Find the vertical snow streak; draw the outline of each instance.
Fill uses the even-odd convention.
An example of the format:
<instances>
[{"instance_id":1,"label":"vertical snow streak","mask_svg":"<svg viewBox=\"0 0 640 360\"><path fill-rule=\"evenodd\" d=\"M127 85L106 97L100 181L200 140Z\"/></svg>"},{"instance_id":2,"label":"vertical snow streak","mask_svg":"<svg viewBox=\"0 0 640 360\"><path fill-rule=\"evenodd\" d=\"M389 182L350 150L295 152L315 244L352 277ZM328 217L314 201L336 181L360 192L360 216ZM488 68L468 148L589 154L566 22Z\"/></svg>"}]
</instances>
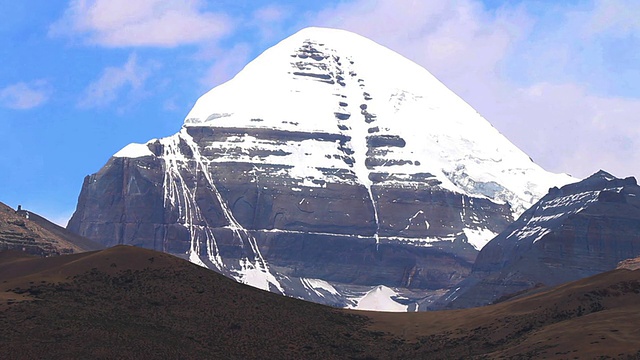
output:
<instances>
[{"instance_id":1,"label":"vertical snow streak","mask_svg":"<svg viewBox=\"0 0 640 360\"><path fill-rule=\"evenodd\" d=\"M194 263L207 268L200 258L202 240L201 235L204 231L206 238L207 250L208 258L218 270L223 270L224 265L218 251L217 244L212 232L208 228L194 224L194 220L199 223L204 222L200 209L196 201L198 169L196 165L195 172L195 187L193 191L187 186L183 177L180 171L180 164L187 164L187 160L178 151L177 143L180 139L172 138L163 139L164 153L162 157L165 163L165 171L163 185L164 193L164 208L170 206L178 210L178 223L182 224L188 229L190 236L189 260Z\"/></svg>"},{"instance_id":2,"label":"vertical snow streak","mask_svg":"<svg viewBox=\"0 0 640 360\"><path fill-rule=\"evenodd\" d=\"M376 228L374 235L376 242L376 252L379 248L380 240L379 236L380 224L378 210L372 189L372 182L369 178L370 172L366 165L366 161L368 150L367 138L368 126L364 115L360 114L356 117L351 114L349 125L349 130L351 137L350 143L354 154L353 170L358 180L364 185L367 190L373 211ZM362 94L366 85L353 81L349 81L340 86L339 92L344 92L349 100L357 101L363 98ZM332 63L336 73L348 73L352 78L356 76L356 72L351 70L351 59L348 58L343 64L348 68L343 72L336 62ZM334 59L338 55L334 55Z\"/></svg>"},{"instance_id":3,"label":"vertical snow streak","mask_svg":"<svg viewBox=\"0 0 640 360\"><path fill-rule=\"evenodd\" d=\"M207 238L206 245L207 243L207 253L208 259L220 269L224 266L214 235L210 228L206 227L204 230Z\"/></svg>"},{"instance_id":4,"label":"vertical snow streak","mask_svg":"<svg viewBox=\"0 0 640 360\"><path fill-rule=\"evenodd\" d=\"M204 162L198 146L184 128L179 133L178 138L183 140L190 148L193 154L193 160L196 164L196 175L198 168L202 169L202 173L217 200L233 234L240 242L243 247L246 239L250 247L253 254L253 261L240 261L241 271L238 270L239 280L250 285L261 288L268 291L271 283L283 294L284 290L269 269L267 263L261 253L256 240L235 218L232 212L218 190L208 170L208 166ZM208 249L215 246L216 254L216 260L223 266L219 254L215 240L211 231L207 232L207 239ZM201 219L200 213L198 209L198 214ZM210 258L212 253L208 253ZM212 246L208 244L211 241Z\"/></svg>"},{"instance_id":5,"label":"vertical snow streak","mask_svg":"<svg viewBox=\"0 0 640 360\"><path fill-rule=\"evenodd\" d=\"M380 250L379 249L379 245L380 241L379 236L380 223L379 218L378 211L375 200L374 199L371 185L365 185L367 188L372 205L373 209L375 222L376 226L376 230L374 235L376 242L376 251Z\"/></svg>"}]
</instances>

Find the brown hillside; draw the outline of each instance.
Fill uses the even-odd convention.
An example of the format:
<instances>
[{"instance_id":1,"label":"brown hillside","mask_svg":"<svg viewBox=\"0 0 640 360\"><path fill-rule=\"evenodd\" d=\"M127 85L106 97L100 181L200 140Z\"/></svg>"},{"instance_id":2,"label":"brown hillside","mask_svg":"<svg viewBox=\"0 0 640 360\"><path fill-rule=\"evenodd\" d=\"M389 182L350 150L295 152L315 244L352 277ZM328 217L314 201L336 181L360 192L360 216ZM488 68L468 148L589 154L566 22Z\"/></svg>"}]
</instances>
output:
<instances>
[{"instance_id":1,"label":"brown hillside","mask_svg":"<svg viewBox=\"0 0 640 360\"><path fill-rule=\"evenodd\" d=\"M83 237L73 233L59 226L32 212L24 210L17 211L0 202L0 250L12 249L35 255L44 256L76 253L100 249L104 247Z\"/></svg>"},{"instance_id":2,"label":"brown hillside","mask_svg":"<svg viewBox=\"0 0 640 360\"><path fill-rule=\"evenodd\" d=\"M110 358L139 359L189 358L272 359L372 359L562 358L637 358L640 353L640 332L637 327L640 320L640 271L618 270L568 284L520 299L481 308L437 312L401 314L345 311L280 296L239 284L218 274L167 254L131 247L121 246L95 252L48 258L27 257L17 252L0 253L0 347L8 359L37 358L60 359Z\"/></svg>"}]
</instances>

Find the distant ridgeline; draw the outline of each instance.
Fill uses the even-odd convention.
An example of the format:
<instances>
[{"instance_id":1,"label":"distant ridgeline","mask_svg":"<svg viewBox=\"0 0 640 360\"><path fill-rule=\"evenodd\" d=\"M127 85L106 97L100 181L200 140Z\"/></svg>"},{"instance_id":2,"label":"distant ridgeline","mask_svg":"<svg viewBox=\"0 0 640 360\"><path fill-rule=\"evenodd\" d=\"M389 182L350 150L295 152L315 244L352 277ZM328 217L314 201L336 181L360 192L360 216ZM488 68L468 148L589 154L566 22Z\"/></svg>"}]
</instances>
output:
<instances>
[{"instance_id":1,"label":"distant ridgeline","mask_svg":"<svg viewBox=\"0 0 640 360\"><path fill-rule=\"evenodd\" d=\"M20 204L16 210L0 202L0 250L13 250L22 251L33 255L48 256L75 253L103 248L103 246L88 239L84 238L46 220L38 215L23 209Z\"/></svg>"}]
</instances>

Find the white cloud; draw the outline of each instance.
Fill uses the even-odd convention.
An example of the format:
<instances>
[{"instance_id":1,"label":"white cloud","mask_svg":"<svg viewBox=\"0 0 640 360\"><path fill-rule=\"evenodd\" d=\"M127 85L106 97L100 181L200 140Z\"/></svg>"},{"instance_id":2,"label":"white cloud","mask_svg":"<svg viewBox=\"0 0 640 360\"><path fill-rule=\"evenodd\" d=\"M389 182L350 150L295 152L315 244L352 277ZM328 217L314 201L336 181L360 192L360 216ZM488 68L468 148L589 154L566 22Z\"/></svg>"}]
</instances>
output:
<instances>
[{"instance_id":1,"label":"white cloud","mask_svg":"<svg viewBox=\"0 0 640 360\"><path fill-rule=\"evenodd\" d=\"M620 176L640 173L640 127L637 116L640 112L638 93L625 99L608 93L621 78L617 54L640 52L639 47L605 46L611 38L636 37L640 28L640 6L637 2L620 0L529 8L530 3L514 6L509 4L490 11L478 0L432 1L389 0L358 0L340 3L319 13L310 23L342 28L359 33L395 50L422 65L473 106L511 140L544 167L554 172L567 172L583 178L601 168ZM606 63L603 54L609 55Z\"/></svg>"},{"instance_id":2,"label":"white cloud","mask_svg":"<svg viewBox=\"0 0 640 360\"><path fill-rule=\"evenodd\" d=\"M246 24L256 29L261 41L266 42L273 40L279 40L283 33L285 33L283 26L285 24L285 20L289 18L292 14L289 8L278 5L270 5L260 8L253 12L252 17L248 24Z\"/></svg>"},{"instance_id":3,"label":"white cloud","mask_svg":"<svg viewBox=\"0 0 640 360\"><path fill-rule=\"evenodd\" d=\"M210 66L201 80L201 83L206 91L229 80L234 76L246 65L251 52L249 44L241 43L228 50L216 49L209 55L214 55L217 59L211 67Z\"/></svg>"},{"instance_id":4,"label":"white cloud","mask_svg":"<svg viewBox=\"0 0 640 360\"><path fill-rule=\"evenodd\" d=\"M173 98L165 99L163 103L163 108L164 110L174 112L172 111L182 110L180 109L182 108L177 105L177 101L175 97L171 97Z\"/></svg>"},{"instance_id":5,"label":"white cloud","mask_svg":"<svg viewBox=\"0 0 640 360\"><path fill-rule=\"evenodd\" d=\"M510 94L511 103L499 107L500 114L494 115L502 121L501 126L508 137L515 138L522 149L533 156L535 160L554 171L566 171L580 177L585 177L600 169L606 170L617 176L639 175L640 153L640 125L637 120L637 116L640 112L640 101L589 94L584 87L571 83L565 84L539 83L531 86L520 88ZM502 93L495 96L510 96ZM507 122L508 118L515 121Z\"/></svg>"},{"instance_id":6,"label":"white cloud","mask_svg":"<svg viewBox=\"0 0 640 360\"><path fill-rule=\"evenodd\" d=\"M532 26L532 20L519 8L505 8L495 12L487 12L480 2L471 0L441 1L382 0L378 1L359 0L347 3L342 3L335 8L321 12L315 21L326 26L335 26L359 33L395 50L425 67L450 86L458 83L465 88L472 83L469 77L486 76L497 76L503 59L512 48L514 43L523 38Z\"/></svg>"},{"instance_id":7,"label":"white cloud","mask_svg":"<svg viewBox=\"0 0 640 360\"><path fill-rule=\"evenodd\" d=\"M50 35L80 36L90 43L108 47L150 46L169 47L217 40L229 33L233 27L231 19L226 15L202 10L205 2L198 0L166 1L159 0L72 0L62 18L50 27Z\"/></svg>"},{"instance_id":8,"label":"white cloud","mask_svg":"<svg viewBox=\"0 0 640 360\"><path fill-rule=\"evenodd\" d=\"M254 19L260 22L265 23L274 23L279 22L285 19L288 15L288 11L284 8L280 6L274 5L270 5L259 9L255 11L253 15Z\"/></svg>"},{"instance_id":9,"label":"white cloud","mask_svg":"<svg viewBox=\"0 0 640 360\"><path fill-rule=\"evenodd\" d=\"M79 108L92 108L103 107L109 105L118 99L122 92L128 91L133 93L142 91L145 82L149 76L153 66L142 66L138 64L137 56L133 53L122 67L109 67L104 69L100 77L89 85L84 91L78 103Z\"/></svg>"},{"instance_id":10,"label":"white cloud","mask_svg":"<svg viewBox=\"0 0 640 360\"><path fill-rule=\"evenodd\" d=\"M597 1L593 4L593 8L586 11L580 11L576 13L576 21L582 25L584 35L595 35L605 33L614 34L618 36L624 36L633 33L637 34L640 30L640 19L638 15L640 12L640 2L633 0L610 0L606 1Z\"/></svg>"},{"instance_id":11,"label":"white cloud","mask_svg":"<svg viewBox=\"0 0 640 360\"><path fill-rule=\"evenodd\" d=\"M50 96L51 88L48 82L44 80L39 80L28 83L19 82L0 89L0 105L11 109L26 110L40 106L47 102Z\"/></svg>"}]
</instances>

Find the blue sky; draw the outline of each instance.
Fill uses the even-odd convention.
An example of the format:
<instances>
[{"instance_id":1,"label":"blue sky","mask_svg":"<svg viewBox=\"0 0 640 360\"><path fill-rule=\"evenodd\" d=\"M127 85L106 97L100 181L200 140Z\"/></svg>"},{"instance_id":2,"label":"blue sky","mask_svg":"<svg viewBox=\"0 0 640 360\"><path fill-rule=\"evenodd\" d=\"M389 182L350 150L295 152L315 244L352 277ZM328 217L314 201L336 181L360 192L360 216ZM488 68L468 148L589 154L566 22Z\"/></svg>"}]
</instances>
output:
<instances>
[{"instance_id":1,"label":"blue sky","mask_svg":"<svg viewBox=\"0 0 640 360\"><path fill-rule=\"evenodd\" d=\"M0 201L14 207L19 204L63 224L73 213L84 176L98 171L112 155L127 144L170 135L178 131L186 114L201 94L232 77L250 60L283 38L306 26L326 26L347 29L368 37L421 64L486 117L499 130L547 170L585 177L602 168L618 176L640 175L640 16L640 2L634 0L586 1L527 1L465 0L455 1L365 0L312 2L270 1L236 1L88 0L82 1L0 0Z\"/></svg>"}]
</instances>

